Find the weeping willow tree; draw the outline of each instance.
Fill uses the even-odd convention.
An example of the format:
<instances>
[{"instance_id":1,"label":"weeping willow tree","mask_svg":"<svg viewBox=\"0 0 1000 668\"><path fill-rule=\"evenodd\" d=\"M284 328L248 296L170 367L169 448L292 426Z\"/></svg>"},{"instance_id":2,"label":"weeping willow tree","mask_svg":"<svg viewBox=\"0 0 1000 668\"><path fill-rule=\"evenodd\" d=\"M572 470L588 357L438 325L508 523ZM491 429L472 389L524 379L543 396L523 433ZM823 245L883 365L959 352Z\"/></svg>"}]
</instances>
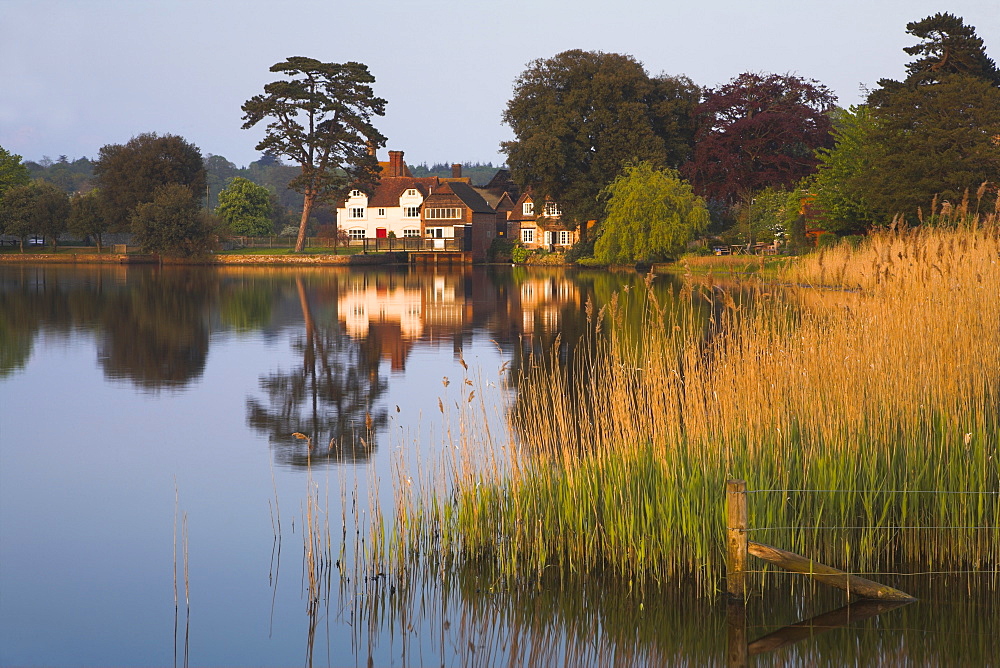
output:
<instances>
[{"instance_id":1,"label":"weeping willow tree","mask_svg":"<svg viewBox=\"0 0 1000 668\"><path fill-rule=\"evenodd\" d=\"M647 161L628 164L619 176L601 192L606 201L606 217L602 226L602 233L595 245L595 256L599 261L610 264L630 263L663 259L680 253L697 232L705 229L709 222L709 213L702 198L694 194L690 184L682 180L675 169L656 169Z\"/></svg>"}]
</instances>

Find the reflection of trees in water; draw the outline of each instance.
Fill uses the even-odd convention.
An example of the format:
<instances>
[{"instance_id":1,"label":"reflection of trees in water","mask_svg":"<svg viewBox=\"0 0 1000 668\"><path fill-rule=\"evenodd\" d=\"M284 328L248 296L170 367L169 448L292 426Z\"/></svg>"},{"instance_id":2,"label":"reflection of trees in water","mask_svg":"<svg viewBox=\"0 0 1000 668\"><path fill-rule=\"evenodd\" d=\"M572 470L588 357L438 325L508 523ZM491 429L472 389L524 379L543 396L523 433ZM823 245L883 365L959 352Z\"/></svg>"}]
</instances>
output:
<instances>
[{"instance_id":1,"label":"reflection of trees in water","mask_svg":"<svg viewBox=\"0 0 1000 668\"><path fill-rule=\"evenodd\" d=\"M101 316L102 334L98 344L99 363L109 378L126 379L143 389L150 390L181 387L200 377L204 370L209 344L208 315L209 300L214 297L215 280L212 273L186 270L164 270L159 272L144 274L140 280L129 284L129 290L116 292L106 300Z\"/></svg>"},{"instance_id":2,"label":"reflection of trees in water","mask_svg":"<svg viewBox=\"0 0 1000 668\"><path fill-rule=\"evenodd\" d=\"M386 408L375 408L375 402L387 389L387 381L379 375L379 352L367 341L357 342L342 332L335 313L327 322L319 323L315 320L303 279L297 276L296 284L304 322L304 334L293 342L293 349L302 359L302 365L287 371L281 370L261 377L260 386L267 396L266 402L250 397L247 401L247 420L252 427L268 435L278 449L277 458L285 464L302 466L322 460L337 461L365 461L374 451L376 434L388 421ZM297 431L311 436L312 451L306 442L290 436Z\"/></svg>"}]
</instances>

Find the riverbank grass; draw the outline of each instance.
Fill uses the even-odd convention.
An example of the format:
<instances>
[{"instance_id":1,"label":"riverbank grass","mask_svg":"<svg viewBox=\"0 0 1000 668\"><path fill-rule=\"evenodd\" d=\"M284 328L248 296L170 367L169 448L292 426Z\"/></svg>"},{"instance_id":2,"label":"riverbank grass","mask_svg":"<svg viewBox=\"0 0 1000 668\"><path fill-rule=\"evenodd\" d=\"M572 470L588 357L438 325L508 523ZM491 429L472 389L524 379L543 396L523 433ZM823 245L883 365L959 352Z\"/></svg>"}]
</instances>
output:
<instances>
[{"instance_id":1,"label":"riverbank grass","mask_svg":"<svg viewBox=\"0 0 1000 668\"><path fill-rule=\"evenodd\" d=\"M745 478L750 488L750 537L859 574L997 570L1000 559L1000 478L997 405L1000 400L1000 299L1000 242L996 225L881 232L856 249L846 247L804 258L789 268L786 282L848 289L770 287L759 283L747 299L691 284L681 294L687 309L667 308L649 291L640 309L624 295L591 316L591 335L569 366L538 357L525 366L510 419L511 439L484 443L473 424L482 419L469 403L449 461L419 492L398 493L394 554L427 554L490 565L498 582L538 581L542 573L583 574L610 572L633 583L691 581L705 595L717 591L724 573L723 494L726 478ZM698 300L709 304L709 324L694 316ZM640 319L641 341L628 334Z\"/></svg>"}]
</instances>

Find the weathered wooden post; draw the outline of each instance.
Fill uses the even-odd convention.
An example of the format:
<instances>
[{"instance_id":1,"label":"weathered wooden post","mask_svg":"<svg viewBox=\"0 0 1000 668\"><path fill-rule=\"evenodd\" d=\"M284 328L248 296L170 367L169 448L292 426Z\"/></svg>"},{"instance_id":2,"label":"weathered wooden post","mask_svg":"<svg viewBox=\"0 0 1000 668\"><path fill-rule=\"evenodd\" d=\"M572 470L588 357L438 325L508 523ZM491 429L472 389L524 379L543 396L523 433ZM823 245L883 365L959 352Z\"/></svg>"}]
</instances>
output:
<instances>
[{"instance_id":1,"label":"weathered wooden post","mask_svg":"<svg viewBox=\"0 0 1000 668\"><path fill-rule=\"evenodd\" d=\"M746 497L746 482L742 480L728 480L726 488L727 546L727 590L730 597L742 599L745 597L745 578L748 542L748 517Z\"/></svg>"}]
</instances>

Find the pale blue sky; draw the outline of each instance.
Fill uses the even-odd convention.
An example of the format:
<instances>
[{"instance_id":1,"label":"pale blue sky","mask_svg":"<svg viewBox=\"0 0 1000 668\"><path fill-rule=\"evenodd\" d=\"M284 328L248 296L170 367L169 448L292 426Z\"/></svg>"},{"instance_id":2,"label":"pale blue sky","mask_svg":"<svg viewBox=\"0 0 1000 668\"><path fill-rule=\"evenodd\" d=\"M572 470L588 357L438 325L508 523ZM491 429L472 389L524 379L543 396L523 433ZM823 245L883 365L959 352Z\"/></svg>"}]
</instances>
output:
<instances>
[{"instance_id":1,"label":"pale blue sky","mask_svg":"<svg viewBox=\"0 0 1000 668\"><path fill-rule=\"evenodd\" d=\"M820 81L834 90L843 106L859 102L861 85L872 86L882 77L901 78L907 57L901 50L915 41L905 33L905 23L941 11L951 11L976 27L993 59L1000 59L1000 0L954 0L948 4L919 0L711 0L692 1L512 0L497 3L462 0L373 0L310 2L295 0L0 0L0 145L33 161L47 156L96 157L100 147L149 131L182 135L206 153L222 155L241 166L255 160L259 131L241 131L241 104L274 78L267 67L294 54L335 62L354 60L366 63L377 79L376 92L390 102L379 126L392 149L404 150L407 162L502 161L497 145L511 134L499 120L516 78L529 61L573 48L628 53L643 62L650 73L686 74L701 86L718 86L744 71L791 73Z\"/></svg>"}]
</instances>

